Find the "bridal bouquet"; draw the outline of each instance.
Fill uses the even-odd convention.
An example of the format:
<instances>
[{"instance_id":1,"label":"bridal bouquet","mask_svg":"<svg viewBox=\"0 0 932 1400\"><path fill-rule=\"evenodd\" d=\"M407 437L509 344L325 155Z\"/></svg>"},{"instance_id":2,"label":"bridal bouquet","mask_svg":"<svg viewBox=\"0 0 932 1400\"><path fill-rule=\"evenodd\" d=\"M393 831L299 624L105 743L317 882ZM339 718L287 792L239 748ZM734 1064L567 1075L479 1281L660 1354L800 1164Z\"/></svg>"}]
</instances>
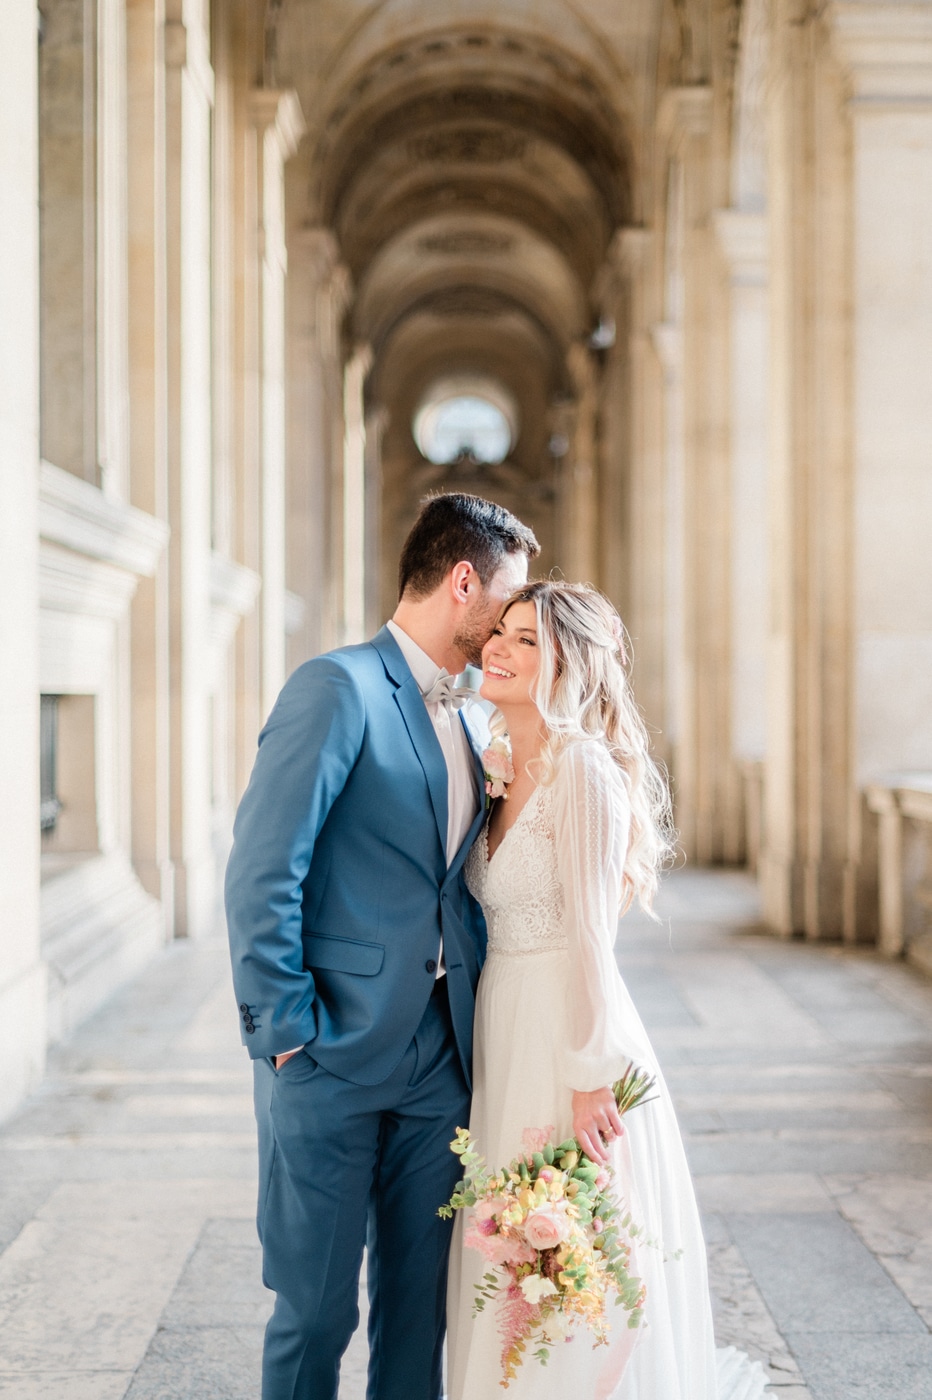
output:
<instances>
[{"instance_id":1,"label":"bridal bouquet","mask_svg":"<svg viewBox=\"0 0 932 1400\"><path fill-rule=\"evenodd\" d=\"M471 1209L463 1244L477 1251L493 1266L477 1287L474 1316L498 1295L501 1313L503 1387L507 1389L528 1352L543 1365L549 1358L549 1348L559 1340L571 1340L579 1328L589 1330L596 1346L607 1342L609 1299L625 1310L629 1329L639 1326L647 1288L630 1271L633 1243L640 1231L612 1189L613 1171L589 1159L574 1136L554 1146L551 1127L524 1132L524 1153L498 1172L490 1172L466 1129L459 1129L450 1149L462 1159L463 1176L449 1202L438 1213L448 1219L459 1209ZM620 1114L646 1102L655 1080L630 1064L622 1078L613 1087Z\"/></svg>"}]
</instances>

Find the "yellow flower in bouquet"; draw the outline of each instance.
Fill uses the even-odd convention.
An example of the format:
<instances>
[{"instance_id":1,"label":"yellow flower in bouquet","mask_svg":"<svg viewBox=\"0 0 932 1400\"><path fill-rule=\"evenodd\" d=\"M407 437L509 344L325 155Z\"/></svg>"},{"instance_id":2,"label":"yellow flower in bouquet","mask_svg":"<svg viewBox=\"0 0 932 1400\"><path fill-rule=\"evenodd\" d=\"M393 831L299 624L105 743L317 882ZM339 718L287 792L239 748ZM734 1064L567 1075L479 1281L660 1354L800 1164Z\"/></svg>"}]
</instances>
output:
<instances>
[{"instance_id":1,"label":"yellow flower in bouquet","mask_svg":"<svg viewBox=\"0 0 932 1400\"><path fill-rule=\"evenodd\" d=\"M495 1298L499 1299L504 1389L508 1387L532 1344L534 1358L546 1365L552 1344L584 1330L591 1334L594 1346L606 1343L610 1326L606 1310L610 1299L625 1312L628 1328L640 1325L647 1289L632 1270L633 1245L640 1231L614 1190L613 1172L588 1158L574 1137L554 1146L549 1127L526 1132L523 1154L497 1173L490 1173L466 1129L459 1129L450 1149L462 1159L463 1179L438 1214L449 1219L456 1210L470 1210L463 1245L479 1252L491 1267L477 1287L474 1314ZM613 1087L620 1114L646 1102L656 1081L631 1065Z\"/></svg>"}]
</instances>

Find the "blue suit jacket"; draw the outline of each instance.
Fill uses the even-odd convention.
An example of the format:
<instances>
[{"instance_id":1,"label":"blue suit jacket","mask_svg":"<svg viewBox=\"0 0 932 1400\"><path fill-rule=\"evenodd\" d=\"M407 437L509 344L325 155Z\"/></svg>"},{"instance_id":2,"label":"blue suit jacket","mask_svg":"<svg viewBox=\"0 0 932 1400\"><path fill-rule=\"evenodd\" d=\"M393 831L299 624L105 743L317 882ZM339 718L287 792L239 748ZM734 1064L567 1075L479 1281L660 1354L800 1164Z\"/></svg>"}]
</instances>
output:
<instances>
[{"instance_id":1,"label":"blue suit jacket","mask_svg":"<svg viewBox=\"0 0 932 1400\"><path fill-rule=\"evenodd\" d=\"M325 1070L358 1084L379 1084L394 1070L414 1036L432 989L442 933L453 1026L464 1071L470 1077L475 990L486 941L481 913L462 881L462 865L483 821L483 801L460 851L447 869L447 772L441 748L417 685L391 633L384 627L371 642L322 655L301 666L288 680L260 736L256 764L237 814L226 880L226 906L235 987L246 1045L253 1058L272 1056L305 1043ZM481 760L472 734L479 792L483 791ZM484 723L482 710L472 706L473 722Z\"/></svg>"}]
</instances>

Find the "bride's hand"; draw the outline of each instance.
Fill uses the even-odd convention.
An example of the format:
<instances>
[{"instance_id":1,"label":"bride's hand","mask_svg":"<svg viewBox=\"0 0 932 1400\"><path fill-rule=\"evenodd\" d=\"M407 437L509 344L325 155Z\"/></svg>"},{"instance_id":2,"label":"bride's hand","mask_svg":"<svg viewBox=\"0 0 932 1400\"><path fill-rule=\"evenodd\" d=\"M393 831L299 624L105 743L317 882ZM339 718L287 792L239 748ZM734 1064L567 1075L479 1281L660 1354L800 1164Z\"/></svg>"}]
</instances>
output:
<instances>
[{"instance_id":1,"label":"bride's hand","mask_svg":"<svg viewBox=\"0 0 932 1400\"><path fill-rule=\"evenodd\" d=\"M572 1097L573 1131L584 1152L594 1161L604 1164L609 1160L604 1143L624 1134L624 1130L612 1089L607 1087L590 1092L574 1091Z\"/></svg>"}]
</instances>

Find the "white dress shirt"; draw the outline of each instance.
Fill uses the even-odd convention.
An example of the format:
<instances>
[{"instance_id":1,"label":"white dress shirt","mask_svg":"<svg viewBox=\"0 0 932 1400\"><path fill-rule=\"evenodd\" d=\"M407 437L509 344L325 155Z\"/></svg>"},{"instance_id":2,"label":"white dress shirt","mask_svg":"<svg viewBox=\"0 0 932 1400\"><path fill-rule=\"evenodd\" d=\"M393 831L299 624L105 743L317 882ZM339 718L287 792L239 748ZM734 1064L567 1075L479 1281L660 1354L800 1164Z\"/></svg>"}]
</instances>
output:
<instances>
[{"instance_id":1,"label":"white dress shirt","mask_svg":"<svg viewBox=\"0 0 932 1400\"><path fill-rule=\"evenodd\" d=\"M479 798L473 753L458 713L439 703L425 705L443 751L448 775L448 821L446 837L447 865L451 864L461 846L478 811ZM427 694L439 677L449 674L439 666L393 621L388 621L387 626L402 652L422 695Z\"/></svg>"},{"instance_id":2,"label":"white dress shirt","mask_svg":"<svg viewBox=\"0 0 932 1400\"><path fill-rule=\"evenodd\" d=\"M446 856L448 866L452 863L475 818L480 803L473 754L465 730L457 712L441 703L436 702L425 705L443 753L448 775L448 819L446 837ZM439 677L449 674L444 668L439 667L407 633L391 619L386 626L396 641L423 696L430 690ZM446 973L442 943L438 956L437 979Z\"/></svg>"}]
</instances>

